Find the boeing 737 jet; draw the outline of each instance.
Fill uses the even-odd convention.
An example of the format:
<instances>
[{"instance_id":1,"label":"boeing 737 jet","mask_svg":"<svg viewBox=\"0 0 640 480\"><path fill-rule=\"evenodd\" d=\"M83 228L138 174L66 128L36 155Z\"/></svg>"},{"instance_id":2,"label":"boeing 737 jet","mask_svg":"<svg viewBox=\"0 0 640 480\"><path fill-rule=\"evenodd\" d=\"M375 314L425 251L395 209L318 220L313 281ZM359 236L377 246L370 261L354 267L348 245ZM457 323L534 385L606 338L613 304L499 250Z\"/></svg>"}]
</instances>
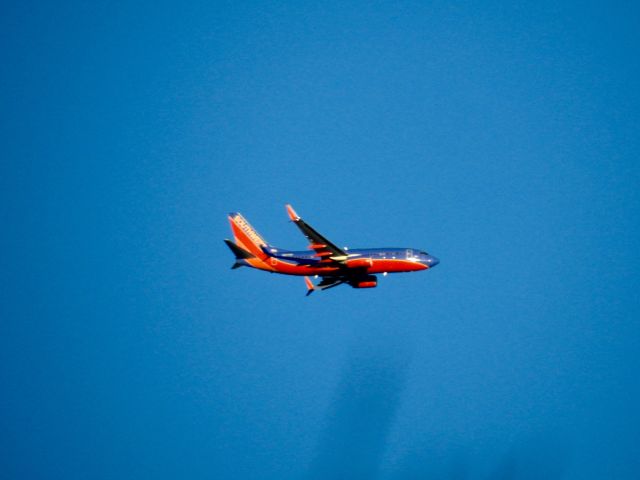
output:
<instances>
[{"instance_id":1,"label":"boeing 737 jet","mask_svg":"<svg viewBox=\"0 0 640 480\"><path fill-rule=\"evenodd\" d=\"M411 248L387 248L353 249L341 248L332 243L299 217L289 204L286 208L289 216L310 242L309 250L301 251L286 250L269 245L244 218L240 213L229 213L229 219L235 242L225 238L225 242L237 259L231 268L246 266L275 273L304 276L308 295L315 290L323 290L347 283L354 288L372 288L377 286L377 277L373 274L381 274L418 271L432 268L439 263L438 259L424 251ZM308 276L320 277L321 281L315 285Z\"/></svg>"}]
</instances>

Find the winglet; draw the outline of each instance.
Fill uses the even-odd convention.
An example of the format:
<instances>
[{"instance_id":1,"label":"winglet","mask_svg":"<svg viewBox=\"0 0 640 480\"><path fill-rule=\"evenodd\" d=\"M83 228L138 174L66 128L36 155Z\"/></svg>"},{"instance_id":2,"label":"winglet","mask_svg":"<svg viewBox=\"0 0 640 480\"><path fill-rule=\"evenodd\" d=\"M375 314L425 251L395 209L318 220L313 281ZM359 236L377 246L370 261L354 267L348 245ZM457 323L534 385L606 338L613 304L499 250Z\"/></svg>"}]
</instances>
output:
<instances>
[{"instance_id":1,"label":"winglet","mask_svg":"<svg viewBox=\"0 0 640 480\"><path fill-rule=\"evenodd\" d=\"M311 280L310 281L309 277L305 276L304 278L308 290L307 291L306 296L309 296L315 289L315 287Z\"/></svg>"},{"instance_id":2,"label":"winglet","mask_svg":"<svg viewBox=\"0 0 640 480\"><path fill-rule=\"evenodd\" d=\"M289 216L292 221L296 221L300 219L300 218L292 207L291 205L287 204L286 207L287 212Z\"/></svg>"}]
</instances>

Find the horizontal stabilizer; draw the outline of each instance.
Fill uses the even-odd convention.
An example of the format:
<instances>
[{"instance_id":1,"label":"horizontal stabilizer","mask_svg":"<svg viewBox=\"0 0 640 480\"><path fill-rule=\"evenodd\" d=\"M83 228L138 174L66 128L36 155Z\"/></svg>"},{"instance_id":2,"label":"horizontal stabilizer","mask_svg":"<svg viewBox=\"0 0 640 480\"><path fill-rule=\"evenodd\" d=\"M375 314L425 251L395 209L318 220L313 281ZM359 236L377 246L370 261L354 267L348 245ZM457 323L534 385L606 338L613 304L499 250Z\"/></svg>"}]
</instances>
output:
<instances>
[{"instance_id":1,"label":"horizontal stabilizer","mask_svg":"<svg viewBox=\"0 0 640 480\"><path fill-rule=\"evenodd\" d=\"M225 239L224 242L229 248L235 256L236 259L241 260L255 258L255 255L245 250L234 243L230 239ZM239 266L244 265L241 262ZM233 268L237 268L234 264Z\"/></svg>"}]
</instances>

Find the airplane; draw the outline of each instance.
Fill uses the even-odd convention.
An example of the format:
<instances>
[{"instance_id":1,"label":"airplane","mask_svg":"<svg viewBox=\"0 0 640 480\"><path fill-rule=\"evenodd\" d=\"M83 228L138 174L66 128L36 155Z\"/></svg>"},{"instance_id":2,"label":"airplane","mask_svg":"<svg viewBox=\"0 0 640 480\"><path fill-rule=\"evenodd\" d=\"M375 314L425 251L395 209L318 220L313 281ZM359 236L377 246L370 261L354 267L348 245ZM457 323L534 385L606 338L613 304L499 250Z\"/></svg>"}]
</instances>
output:
<instances>
[{"instance_id":1,"label":"airplane","mask_svg":"<svg viewBox=\"0 0 640 480\"><path fill-rule=\"evenodd\" d=\"M353 249L341 248L332 243L299 217L290 204L286 206L288 215L310 242L309 250L301 251L286 250L269 245L239 212L230 213L228 217L235 242L228 239L223 240L235 256L235 262L231 268L234 269L245 266L274 273L303 276L307 287L307 296L316 290L326 290L346 283L354 288L372 288L377 286L377 277L373 274L382 274L419 271L432 268L439 264L439 259L422 250L410 248L387 248ZM314 285L309 276L320 277L321 281Z\"/></svg>"}]
</instances>

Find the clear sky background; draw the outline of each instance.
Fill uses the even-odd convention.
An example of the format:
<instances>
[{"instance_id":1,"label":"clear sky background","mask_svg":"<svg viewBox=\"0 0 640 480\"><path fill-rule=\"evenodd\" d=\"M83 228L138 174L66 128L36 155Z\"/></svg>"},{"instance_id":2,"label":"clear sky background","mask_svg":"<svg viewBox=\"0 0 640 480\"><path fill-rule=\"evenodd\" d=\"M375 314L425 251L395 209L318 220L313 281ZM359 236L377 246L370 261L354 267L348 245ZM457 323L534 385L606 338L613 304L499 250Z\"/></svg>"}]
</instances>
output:
<instances>
[{"instance_id":1,"label":"clear sky background","mask_svg":"<svg viewBox=\"0 0 640 480\"><path fill-rule=\"evenodd\" d=\"M640 479L640 307L638 278L640 235L640 12L637 2L552 2L326 2L228 3L8 2L0 10L2 285L0 291L0 468L3 478L28 479L507 479ZM304 280L245 269L231 271L232 256L221 240L229 235L226 213L239 210L273 245L303 249L307 242L285 216L288 201L313 226L337 244L351 247L404 246L425 249L442 260L432 271L385 277L373 291L342 287L305 297Z\"/></svg>"}]
</instances>

